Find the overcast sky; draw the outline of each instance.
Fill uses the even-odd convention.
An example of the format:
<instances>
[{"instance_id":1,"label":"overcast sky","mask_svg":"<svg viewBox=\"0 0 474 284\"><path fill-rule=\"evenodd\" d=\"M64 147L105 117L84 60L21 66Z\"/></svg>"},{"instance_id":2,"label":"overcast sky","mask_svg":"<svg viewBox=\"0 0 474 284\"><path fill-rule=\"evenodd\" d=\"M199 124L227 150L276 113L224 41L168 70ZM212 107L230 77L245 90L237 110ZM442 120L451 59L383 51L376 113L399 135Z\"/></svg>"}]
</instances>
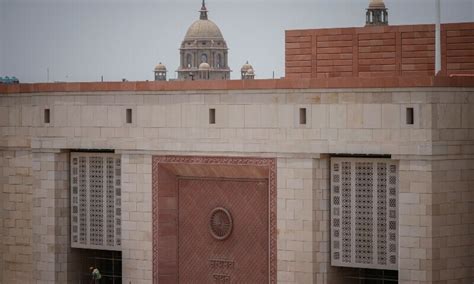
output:
<instances>
[{"instance_id":1,"label":"overcast sky","mask_svg":"<svg viewBox=\"0 0 474 284\"><path fill-rule=\"evenodd\" d=\"M201 0L0 0L0 76L16 76L23 82L46 82L49 67L49 81L99 81L103 74L105 81L116 81L125 78L129 80L153 80L153 68L161 60L168 68L170 78L174 78L179 64L179 46L189 26L198 19ZM254 67L258 78L271 78L274 70L277 77L284 76L284 30L291 29L364 26L366 10L369 0L206 0L209 16L220 28L229 47L229 65L233 69L232 78L238 80L240 67L247 59ZM434 23L434 0L385 0L389 11L389 23L393 25ZM474 0L442 0L442 22L474 22Z\"/></svg>"}]
</instances>

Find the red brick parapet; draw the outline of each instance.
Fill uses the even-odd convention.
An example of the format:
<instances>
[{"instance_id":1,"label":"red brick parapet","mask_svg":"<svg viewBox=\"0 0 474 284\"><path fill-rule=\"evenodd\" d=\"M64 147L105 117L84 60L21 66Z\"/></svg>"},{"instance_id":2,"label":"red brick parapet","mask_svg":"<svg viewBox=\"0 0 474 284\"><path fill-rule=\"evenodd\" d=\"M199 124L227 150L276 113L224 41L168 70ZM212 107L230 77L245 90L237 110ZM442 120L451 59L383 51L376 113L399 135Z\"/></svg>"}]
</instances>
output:
<instances>
[{"instance_id":1,"label":"red brick parapet","mask_svg":"<svg viewBox=\"0 0 474 284\"><path fill-rule=\"evenodd\" d=\"M263 80L238 80L216 81L194 81L146 82L142 81L132 82L94 82L72 83L41 83L9 85L0 85L0 94L35 93L76 92L119 92L164 91L184 91L217 90L267 90L290 89L318 89L341 88L401 88L424 87L474 87L474 77L458 75L460 76L448 77L408 76L369 78L347 77L321 78L291 79Z\"/></svg>"}]
</instances>

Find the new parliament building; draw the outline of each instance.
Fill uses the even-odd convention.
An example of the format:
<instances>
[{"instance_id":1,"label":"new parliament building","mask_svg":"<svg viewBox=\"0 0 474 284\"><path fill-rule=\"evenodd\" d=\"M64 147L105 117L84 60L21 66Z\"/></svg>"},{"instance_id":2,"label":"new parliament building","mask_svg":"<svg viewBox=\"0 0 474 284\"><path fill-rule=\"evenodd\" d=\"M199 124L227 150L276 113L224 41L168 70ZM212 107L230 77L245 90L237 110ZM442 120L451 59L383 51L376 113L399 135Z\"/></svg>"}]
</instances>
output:
<instances>
[{"instance_id":1,"label":"new parliament building","mask_svg":"<svg viewBox=\"0 0 474 284\"><path fill-rule=\"evenodd\" d=\"M242 80L230 80L229 49L218 26L210 20L204 0L197 20L191 25L179 47L178 79L167 80L167 67L162 62L155 67L155 81L119 82L0 84L0 283L91 283L89 267L97 267L102 275L101 283L137 284L199 283L335 283L474 284L474 23L441 24L440 32L440 71L435 74L435 25L389 25L387 8L382 0L372 0L365 12L365 27L295 30L285 31L285 78L273 80L256 80L253 66L247 63L240 69Z\"/></svg>"}]
</instances>

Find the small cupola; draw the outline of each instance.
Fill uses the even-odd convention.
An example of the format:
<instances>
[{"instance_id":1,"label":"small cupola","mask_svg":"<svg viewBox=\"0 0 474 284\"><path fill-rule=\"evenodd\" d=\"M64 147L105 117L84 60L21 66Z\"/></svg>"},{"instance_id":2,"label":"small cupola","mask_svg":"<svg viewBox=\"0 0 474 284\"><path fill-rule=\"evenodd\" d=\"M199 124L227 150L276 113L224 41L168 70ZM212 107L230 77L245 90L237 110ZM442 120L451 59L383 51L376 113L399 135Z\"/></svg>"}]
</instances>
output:
<instances>
[{"instance_id":1,"label":"small cupola","mask_svg":"<svg viewBox=\"0 0 474 284\"><path fill-rule=\"evenodd\" d=\"M383 0L371 0L369 4L369 6L366 12L366 26L375 26L388 25L388 14L387 9Z\"/></svg>"},{"instance_id":2,"label":"small cupola","mask_svg":"<svg viewBox=\"0 0 474 284\"><path fill-rule=\"evenodd\" d=\"M155 81L166 81L167 79L167 70L165 64L164 66L161 62L155 67L154 71L155 77Z\"/></svg>"}]
</instances>

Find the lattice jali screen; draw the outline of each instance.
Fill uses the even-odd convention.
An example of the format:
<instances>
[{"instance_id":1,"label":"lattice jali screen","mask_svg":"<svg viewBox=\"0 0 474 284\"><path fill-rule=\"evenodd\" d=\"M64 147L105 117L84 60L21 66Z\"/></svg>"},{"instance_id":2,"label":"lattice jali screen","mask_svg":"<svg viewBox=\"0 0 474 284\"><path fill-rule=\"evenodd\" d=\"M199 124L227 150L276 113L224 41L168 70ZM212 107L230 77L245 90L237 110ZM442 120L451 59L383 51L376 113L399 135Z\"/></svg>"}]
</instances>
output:
<instances>
[{"instance_id":1,"label":"lattice jali screen","mask_svg":"<svg viewBox=\"0 0 474 284\"><path fill-rule=\"evenodd\" d=\"M110 249L115 250L121 246L121 162L120 155L108 153L89 153L73 152L71 158L71 246L77 248L104 249Z\"/></svg>"},{"instance_id":2,"label":"lattice jali screen","mask_svg":"<svg viewBox=\"0 0 474 284\"><path fill-rule=\"evenodd\" d=\"M331 158L331 263L335 266L382 269L397 269L398 263L398 165L394 160L386 159L351 158Z\"/></svg>"}]
</instances>

